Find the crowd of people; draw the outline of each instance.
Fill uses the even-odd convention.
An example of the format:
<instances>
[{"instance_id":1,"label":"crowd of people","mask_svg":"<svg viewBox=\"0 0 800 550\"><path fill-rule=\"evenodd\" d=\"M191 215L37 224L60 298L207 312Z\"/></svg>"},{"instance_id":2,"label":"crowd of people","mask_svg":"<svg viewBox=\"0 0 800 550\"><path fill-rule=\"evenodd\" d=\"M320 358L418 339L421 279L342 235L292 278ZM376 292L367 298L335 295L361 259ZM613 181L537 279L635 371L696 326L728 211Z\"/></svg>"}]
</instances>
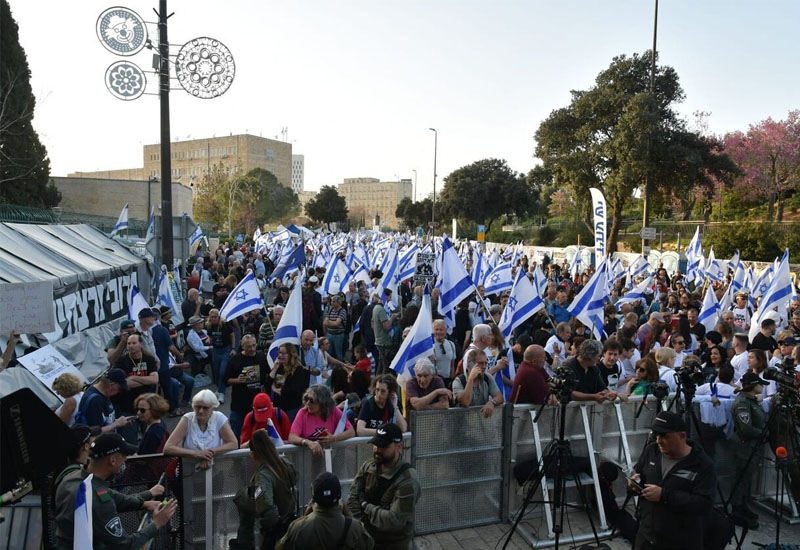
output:
<instances>
[{"instance_id":1,"label":"crowd of people","mask_svg":"<svg viewBox=\"0 0 800 550\"><path fill-rule=\"evenodd\" d=\"M346 540L349 548L410 548L414 505L420 494L415 472L401 461L402 433L408 430L409 412L460 407L479 407L483 417L491 417L504 403L556 405L549 379L569 373L574 385L570 400L603 402L650 394L661 384L673 394L677 388L675 369L691 365L705 377L696 392L705 439L702 448L684 437L671 448L661 441L686 428L671 417L653 453L661 453L661 471L637 470L647 481L643 488L642 526L653 522L649 512L687 517L698 512L701 502L676 510L694 489L680 486L663 498L674 465L702 464L722 438L733 438L748 448L760 435L765 412L779 385L762 379L763 372L800 356L800 302L793 300L781 327L773 316L763 320L755 338L747 337L754 310L747 293L739 293L711 331L698 321L704 291L723 294L731 278L702 287L658 268L649 293L633 302L622 299L637 281L616 280L605 307L601 339L570 313L569 305L591 278L592 268L576 276L552 262L539 267L548 279L541 309L504 337L498 326L510 292L487 295L485 285L459 304L450 323L438 309L438 287L430 291L433 345L429 356L417 359L411 376L399 380L391 367L394 356L423 308L424 286L409 278L396 286L397 297L380 283L384 274L377 268L331 296L321 290L326 268L309 265L287 277L269 281L276 264L266 255L246 246L236 249L224 245L191 258L185 299L179 306L186 324L174 327L169 308L142 309L136 322L124 321L106 349L109 369L87 390L64 374L53 387L67 400L57 413L83 440L86 428L95 431L81 445L96 437L95 446L113 436L118 452L91 451L88 466L72 477L96 470L101 484L113 477L120 464L93 467L109 457L157 453L196 459L200 468L209 468L217 454L248 447L257 467L246 494L236 497L242 524L230 548L253 548L253 522L260 522L264 548L303 548L317 540ZM371 436L375 455L360 468L347 502L340 502L341 489L334 475L324 475L314 481L314 502L295 523L289 488L297 480L291 466L275 452L275 441L306 447L318 457L328 445L355 436ZM272 365L267 357L291 294L291 285L302 286L302 333L297 345L283 343ZM254 274L267 306L225 321L219 311L247 272ZM758 524L747 498L755 463L740 461L742 482L732 500L735 522L755 528ZM124 507L142 507L164 490L155 487ZM512 268L532 275L536 264L521 256ZM653 533L645 528L638 548L649 548ZM181 417L171 434L165 428L168 416ZM703 488L701 501L710 507L714 497ZM164 524L161 507L153 514L153 524ZM74 491L75 483L60 483L58 491ZM216 409L228 400L229 416ZM68 540L65 526L58 537Z\"/></svg>"}]
</instances>

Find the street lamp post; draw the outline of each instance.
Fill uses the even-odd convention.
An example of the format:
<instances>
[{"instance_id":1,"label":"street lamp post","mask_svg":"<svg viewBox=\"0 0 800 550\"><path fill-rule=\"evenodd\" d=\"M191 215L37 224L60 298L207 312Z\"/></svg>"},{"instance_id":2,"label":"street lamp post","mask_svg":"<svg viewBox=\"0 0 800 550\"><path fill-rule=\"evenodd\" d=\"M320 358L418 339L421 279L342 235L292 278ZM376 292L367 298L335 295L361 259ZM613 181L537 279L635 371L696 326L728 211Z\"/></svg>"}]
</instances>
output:
<instances>
[{"instance_id":1,"label":"street lamp post","mask_svg":"<svg viewBox=\"0 0 800 550\"><path fill-rule=\"evenodd\" d=\"M413 202L416 202L416 195L417 175L417 171L416 169L412 169L413 173L414 171L414 176L413 197Z\"/></svg>"},{"instance_id":2,"label":"street lamp post","mask_svg":"<svg viewBox=\"0 0 800 550\"><path fill-rule=\"evenodd\" d=\"M656 56L657 27L658 11L658 0L655 0L655 9L653 33L653 45L651 55L651 65L649 89L649 93L654 97L655 92L654 88L655 84ZM643 198L643 227L648 227L650 220L650 202L651 186L650 167L648 167L645 174L645 178ZM642 256L647 257L648 253L649 243L648 239L642 238ZM647 146L648 162L650 162L652 142L652 133L648 138Z\"/></svg>"},{"instance_id":3,"label":"street lamp post","mask_svg":"<svg viewBox=\"0 0 800 550\"><path fill-rule=\"evenodd\" d=\"M437 130L433 128L429 128L429 130L434 132L435 137L434 158L433 190L432 212L431 223L432 227L432 231L435 232L435 215L436 193L436 182L437 172L436 168L437 162L438 138L438 134Z\"/></svg>"}]
</instances>

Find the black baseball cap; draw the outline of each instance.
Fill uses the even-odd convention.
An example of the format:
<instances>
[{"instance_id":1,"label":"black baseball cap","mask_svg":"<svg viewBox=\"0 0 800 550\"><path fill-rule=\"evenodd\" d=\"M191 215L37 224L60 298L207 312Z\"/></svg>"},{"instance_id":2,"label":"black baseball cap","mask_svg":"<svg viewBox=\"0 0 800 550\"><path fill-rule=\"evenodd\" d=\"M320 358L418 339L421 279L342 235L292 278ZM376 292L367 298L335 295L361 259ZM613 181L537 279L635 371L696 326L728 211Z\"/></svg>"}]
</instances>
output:
<instances>
[{"instance_id":1,"label":"black baseball cap","mask_svg":"<svg viewBox=\"0 0 800 550\"><path fill-rule=\"evenodd\" d=\"M656 417L651 428L654 433L666 434L676 432L686 432L687 430L686 424L682 417L675 413L667 411L661 411Z\"/></svg>"},{"instance_id":2,"label":"black baseball cap","mask_svg":"<svg viewBox=\"0 0 800 550\"><path fill-rule=\"evenodd\" d=\"M127 377L126 373L122 369L116 368L112 368L105 374L105 378L112 382L117 383L122 389L126 391L128 390L127 381Z\"/></svg>"},{"instance_id":3,"label":"black baseball cap","mask_svg":"<svg viewBox=\"0 0 800 550\"><path fill-rule=\"evenodd\" d=\"M759 375L753 372L747 372L740 378L740 383L743 388L750 387L759 384L764 386L768 385L768 382L759 377Z\"/></svg>"},{"instance_id":4,"label":"black baseball cap","mask_svg":"<svg viewBox=\"0 0 800 550\"><path fill-rule=\"evenodd\" d=\"M135 324L134 321L128 320L123 320L120 324L120 331L125 330L129 328L135 328Z\"/></svg>"},{"instance_id":5,"label":"black baseball cap","mask_svg":"<svg viewBox=\"0 0 800 550\"><path fill-rule=\"evenodd\" d=\"M147 307L141 309L138 314L139 319L150 317L156 317L156 315L151 308Z\"/></svg>"},{"instance_id":6,"label":"black baseball cap","mask_svg":"<svg viewBox=\"0 0 800 550\"><path fill-rule=\"evenodd\" d=\"M98 437L101 433L101 428L97 426L93 426L91 427L84 424L76 424L71 427L72 435L78 445L82 445L88 442L91 437Z\"/></svg>"},{"instance_id":7,"label":"black baseball cap","mask_svg":"<svg viewBox=\"0 0 800 550\"><path fill-rule=\"evenodd\" d=\"M312 493L314 502L323 507L328 508L334 506L341 497L341 485L339 479L333 474L329 472L322 472L312 481Z\"/></svg>"},{"instance_id":8,"label":"black baseball cap","mask_svg":"<svg viewBox=\"0 0 800 550\"><path fill-rule=\"evenodd\" d=\"M117 453L121 453L127 456L136 453L138 449L136 445L131 444L127 442L117 433L106 433L97 437L92 444L90 450L90 457L94 459L99 459Z\"/></svg>"},{"instance_id":9,"label":"black baseball cap","mask_svg":"<svg viewBox=\"0 0 800 550\"><path fill-rule=\"evenodd\" d=\"M402 432L396 424L392 423L385 423L377 429L376 433L371 440L370 443L379 447L386 447L393 443L397 443L402 442L403 436Z\"/></svg>"}]
</instances>

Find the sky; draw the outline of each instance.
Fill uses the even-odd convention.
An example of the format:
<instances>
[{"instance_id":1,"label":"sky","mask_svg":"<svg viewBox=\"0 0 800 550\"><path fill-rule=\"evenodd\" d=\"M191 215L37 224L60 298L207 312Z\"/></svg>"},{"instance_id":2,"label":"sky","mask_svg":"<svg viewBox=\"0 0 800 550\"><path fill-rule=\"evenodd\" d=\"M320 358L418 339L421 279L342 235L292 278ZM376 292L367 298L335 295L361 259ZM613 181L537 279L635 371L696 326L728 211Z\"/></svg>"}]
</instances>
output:
<instances>
[{"instance_id":1,"label":"sky","mask_svg":"<svg viewBox=\"0 0 800 550\"><path fill-rule=\"evenodd\" d=\"M311 190L352 177L374 177L386 180L417 177L417 199L432 191L434 164L434 127L438 131L437 191L448 173L475 161L492 157L506 159L512 169L525 173L536 164L533 135L552 110L569 105L570 89L588 89L616 55L640 53L652 47L654 2L649 0L405 0L401 2L384 0L171 0L169 38L176 47L198 36L216 37L230 49L236 61L236 78L226 94L211 101L193 98L180 89L170 93L171 137L183 139L243 133L273 137L287 126L294 153L305 154L305 189ZM94 33L97 16L115 3L95 0L9 0L28 59L37 103L34 124L51 158L51 175L62 176L70 172L142 167L142 144L159 143L159 106L156 94L125 102L116 99L105 89L104 76L107 66L125 58L150 71L152 53L146 49L131 58L118 57L104 49ZM661 0L658 17L658 61L676 69L687 98L675 108L691 122L695 111L710 111L709 130L718 134L743 129L768 117L783 119L789 110L800 108L797 29L800 1ZM124 4L152 23L156 1L128 0ZM148 92L157 92L155 74L148 76ZM149 25L150 36L156 38L155 25Z\"/></svg>"}]
</instances>

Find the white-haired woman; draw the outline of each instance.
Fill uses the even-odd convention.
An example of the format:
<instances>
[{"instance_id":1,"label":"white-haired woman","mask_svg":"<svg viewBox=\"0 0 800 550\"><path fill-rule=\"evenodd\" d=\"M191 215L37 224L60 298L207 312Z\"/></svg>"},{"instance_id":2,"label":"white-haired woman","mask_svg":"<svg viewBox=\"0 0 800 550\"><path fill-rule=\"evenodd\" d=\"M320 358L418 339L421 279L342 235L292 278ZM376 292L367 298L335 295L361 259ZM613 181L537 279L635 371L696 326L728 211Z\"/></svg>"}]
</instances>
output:
<instances>
[{"instance_id":1,"label":"white-haired woman","mask_svg":"<svg viewBox=\"0 0 800 550\"><path fill-rule=\"evenodd\" d=\"M193 411L185 414L181 419L164 446L164 454L198 459L200 468L205 469L209 468L215 455L238 449L237 441L226 416L222 413L215 410L220 403L216 396L207 388L197 393L192 400Z\"/></svg>"},{"instance_id":2,"label":"white-haired woman","mask_svg":"<svg viewBox=\"0 0 800 550\"><path fill-rule=\"evenodd\" d=\"M452 392L446 388L443 379L436 374L436 367L428 358L421 358L416 361L414 368L415 377L406 381L406 396L408 400L407 410L413 409L418 411L449 408Z\"/></svg>"}]
</instances>

